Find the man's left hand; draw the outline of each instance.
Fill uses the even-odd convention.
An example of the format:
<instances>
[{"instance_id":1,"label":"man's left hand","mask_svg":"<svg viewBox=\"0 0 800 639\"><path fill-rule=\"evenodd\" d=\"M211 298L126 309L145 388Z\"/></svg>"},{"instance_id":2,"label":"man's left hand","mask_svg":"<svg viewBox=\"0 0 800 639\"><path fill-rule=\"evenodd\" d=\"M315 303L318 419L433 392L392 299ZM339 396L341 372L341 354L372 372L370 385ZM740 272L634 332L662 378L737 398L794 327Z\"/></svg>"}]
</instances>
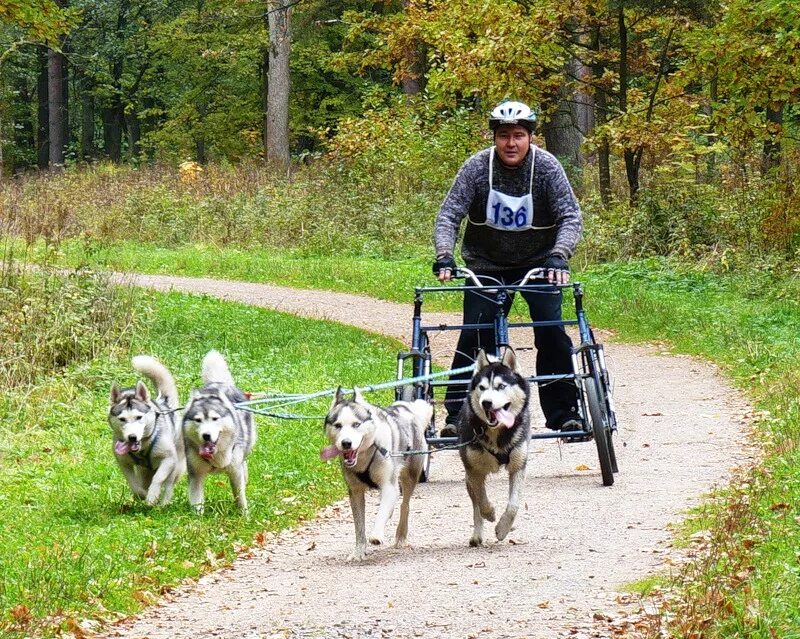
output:
<instances>
[{"instance_id":1,"label":"man's left hand","mask_svg":"<svg viewBox=\"0 0 800 639\"><path fill-rule=\"evenodd\" d=\"M550 255L544 262L542 266L545 270L545 275L549 283L557 285L565 285L569 283L570 277L569 266L566 260L560 256L556 255Z\"/></svg>"}]
</instances>

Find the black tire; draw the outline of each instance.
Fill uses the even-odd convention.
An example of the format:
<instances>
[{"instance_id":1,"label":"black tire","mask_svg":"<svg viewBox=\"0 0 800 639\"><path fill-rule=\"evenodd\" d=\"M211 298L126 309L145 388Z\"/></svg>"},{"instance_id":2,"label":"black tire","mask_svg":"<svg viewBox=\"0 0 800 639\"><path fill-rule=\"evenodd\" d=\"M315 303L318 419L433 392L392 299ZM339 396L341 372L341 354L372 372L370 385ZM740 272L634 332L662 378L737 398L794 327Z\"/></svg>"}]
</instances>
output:
<instances>
[{"instance_id":1,"label":"black tire","mask_svg":"<svg viewBox=\"0 0 800 639\"><path fill-rule=\"evenodd\" d=\"M612 432L609 426L605 399L602 395L603 391L595 377L591 376L584 380L584 388L586 395L586 401L592 424L593 433L597 448L602 477L603 486L612 486L614 482L614 475L616 464L616 460L611 437Z\"/></svg>"}]
</instances>

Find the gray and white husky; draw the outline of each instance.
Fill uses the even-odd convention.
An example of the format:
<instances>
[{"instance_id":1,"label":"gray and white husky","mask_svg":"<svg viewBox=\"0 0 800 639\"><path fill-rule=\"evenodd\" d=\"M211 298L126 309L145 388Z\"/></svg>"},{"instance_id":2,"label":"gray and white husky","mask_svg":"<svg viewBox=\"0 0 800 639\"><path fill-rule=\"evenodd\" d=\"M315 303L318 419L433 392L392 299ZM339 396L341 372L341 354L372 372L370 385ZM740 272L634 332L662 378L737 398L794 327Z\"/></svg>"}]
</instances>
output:
<instances>
[{"instance_id":1,"label":"gray and white husky","mask_svg":"<svg viewBox=\"0 0 800 639\"><path fill-rule=\"evenodd\" d=\"M162 505L168 504L172 497L175 483L186 472L186 465L183 440L175 410L178 406L178 394L174 378L166 367L153 357L141 355L131 359L134 369L149 378L157 388L158 396L152 399L146 385L139 379L135 387L120 389L115 382L111 387L108 420L113 433L115 458L134 495L150 505L155 505L160 499Z\"/></svg>"},{"instance_id":2,"label":"gray and white husky","mask_svg":"<svg viewBox=\"0 0 800 639\"><path fill-rule=\"evenodd\" d=\"M469 546L483 545L483 520L495 522L495 510L488 498L485 483L487 474L499 471L505 465L509 475L509 498L505 511L495 527L497 540L503 540L511 529L518 510L525 476L531 427L529 413L530 385L521 373L513 350L507 348L500 361L488 356L481 350L476 362L476 370L470 382L466 400L459 415L458 427L461 458L465 468L467 490L472 502L474 527Z\"/></svg>"},{"instance_id":3,"label":"gray and white husky","mask_svg":"<svg viewBox=\"0 0 800 639\"><path fill-rule=\"evenodd\" d=\"M395 536L395 547L407 546L409 503L423 468L423 455L400 456L403 452L424 449L425 445L424 431L431 418L432 407L422 399L411 402L399 401L384 409L366 402L359 391L355 389L353 400L345 400L341 387L337 391L325 421L325 429L330 445L322 450L321 457L325 460L341 455L341 468L347 485L354 521L356 542L354 552L348 557L352 560L362 560L366 555L365 510L365 493L370 488L380 489L379 509L369 539L370 544L378 545L383 543L384 529L392 514L402 487L402 500L400 517Z\"/></svg>"},{"instance_id":4,"label":"gray and white husky","mask_svg":"<svg viewBox=\"0 0 800 639\"><path fill-rule=\"evenodd\" d=\"M186 451L189 479L189 500L196 513L204 512L204 483L208 474L224 472L228 475L233 494L242 512L247 513L246 487L248 479L247 458L256 443L256 432L251 412L235 408L235 403L246 400L245 394L236 387L226 362L222 355L215 350L210 350L204 358L201 371L204 386L193 391L184 409L182 422Z\"/></svg>"}]
</instances>

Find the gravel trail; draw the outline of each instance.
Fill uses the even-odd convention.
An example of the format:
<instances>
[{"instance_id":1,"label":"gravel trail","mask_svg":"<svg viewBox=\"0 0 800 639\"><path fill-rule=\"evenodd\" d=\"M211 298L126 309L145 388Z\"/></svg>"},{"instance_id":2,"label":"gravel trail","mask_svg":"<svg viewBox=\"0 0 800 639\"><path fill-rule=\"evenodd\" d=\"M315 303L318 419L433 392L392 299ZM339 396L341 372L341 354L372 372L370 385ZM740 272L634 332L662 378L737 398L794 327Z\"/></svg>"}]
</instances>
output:
<instances>
[{"instance_id":1,"label":"gravel trail","mask_svg":"<svg viewBox=\"0 0 800 639\"><path fill-rule=\"evenodd\" d=\"M748 462L752 451L746 440L749 406L712 365L691 358L662 353L658 347L616 344L603 337L615 387L615 398L620 430L615 442L620 470L613 488L602 487L594 443L563 444L553 440L534 440L520 514L508 540L477 549L467 547L472 516L459 459L454 452L438 453L433 460L431 481L418 487L411 504L409 549L397 550L389 546L371 548L367 560L356 565L344 561L353 544L353 526L347 501L335 504L301 527L272 537L255 554L173 593L140 616L114 625L102 636L157 639L217 637L227 639L421 637L497 639L616 636L614 621L625 609L624 585L670 566L677 554L671 549L669 528L711 488L726 482L734 468ZM125 274L124 281L151 288L205 294L300 315L353 325L408 342L412 307L352 295L219 280ZM504 507L507 489L505 475L490 477L489 493L498 508ZM376 511L377 495L372 493L367 505L368 526ZM453 315L428 315L425 323L454 319ZM441 344L443 364L448 364L447 343ZM391 539L399 508L386 530ZM543 420L537 411L534 425L541 428Z\"/></svg>"}]
</instances>

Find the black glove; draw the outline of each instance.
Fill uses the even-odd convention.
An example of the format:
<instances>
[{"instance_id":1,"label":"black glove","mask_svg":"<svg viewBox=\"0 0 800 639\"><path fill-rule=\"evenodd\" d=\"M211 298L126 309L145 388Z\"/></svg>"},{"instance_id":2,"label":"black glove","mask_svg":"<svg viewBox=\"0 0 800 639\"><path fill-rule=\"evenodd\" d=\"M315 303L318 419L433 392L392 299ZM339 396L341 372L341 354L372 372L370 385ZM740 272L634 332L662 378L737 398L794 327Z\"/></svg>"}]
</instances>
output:
<instances>
[{"instance_id":1,"label":"black glove","mask_svg":"<svg viewBox=\"0 0 800 639\"><path fill-rule=\"evenodd\" d=\"M438 257L434 262L432 267L432 271L434 275L438 276L440 271L444 269L450 269L453 273L457 269L457 265L453 257L446 255Z\"/></svg>"},{"instance_id":2,"label":"black glove","mask_svg":"<svg viewBox=\"0 0 800 639\"><path fill-rule=\"evenodd\" d=\"M551 255L545 259L542 265L545 270L552 270L569 271L569 265L565 259L558 255Z\"/></svg>"}]
</instances>

